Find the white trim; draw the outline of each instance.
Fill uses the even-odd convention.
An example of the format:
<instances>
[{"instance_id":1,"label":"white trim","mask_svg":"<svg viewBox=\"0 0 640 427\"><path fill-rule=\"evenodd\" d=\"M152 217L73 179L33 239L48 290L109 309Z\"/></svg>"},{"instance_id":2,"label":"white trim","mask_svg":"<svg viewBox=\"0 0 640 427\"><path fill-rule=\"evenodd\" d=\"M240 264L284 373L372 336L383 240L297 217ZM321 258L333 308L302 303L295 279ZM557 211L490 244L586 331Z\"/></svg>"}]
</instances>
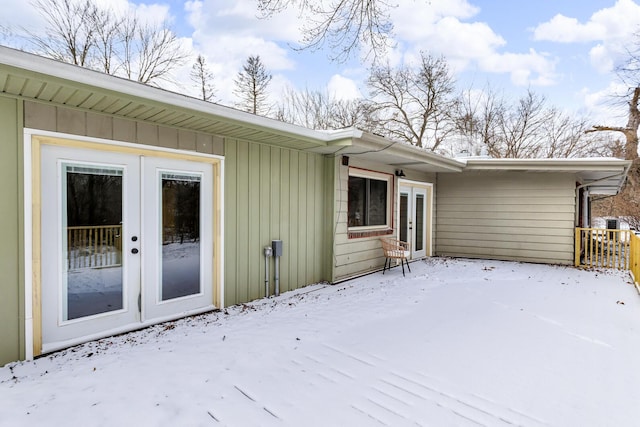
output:
<instances>
[{"instance_id":1,"label":"white trim","mask_svg":"<svg viewBox=\"0 0 640 427\"><path fill-rule=\"evenodd\" d=\"M225 276L224 268L225 262L224 258L225 250L225 220L224 216L225 208L224 202L225 198L224 189L224 177L225 175L224 158L222 158L219 163L220 171L220 188L219 201L220 207L217 214L220 216L220 254L215 254L215 245L214 248L214 257L218 256L220 263L219 267L220 275L220 280L218 284L220 289L219 306L220 309L225 308L224 298L225 292ZM216 207L214 204L213 208L214 216L216 212ZM214 192L215 190L215 177L214 175ZM211 279L215 281L215 277ZM215 197L213 202L216 202Z\"/></svg>"},{"instance_id":2,"label":"white trim","mask_svg":"<svg viewBox=\"0 0 640 427\"><path fill-rule=\"evenodd\" d=\"M125 147L138 150L152 151L186 155L205 158L223 160L224 156L217 155L186 150L168 148L142 144L136 144L128 142L71 134L41 130L29 128L24 128L25 136L28 135L31 137L38 136L72 140L82 142L87 142L100 144L108 146L114 146Z\"/></svg>"},{"instance_id":3,"label":"white trim","mask_svg":"<svg viewBox=\"0 0 640 427\"><path fill-rule=\"evenodd\" d=\"M23 137L23 167L24 197L23 201L24 219L24 277L25 285L24 289L25 313L24 335L25 355L26 360L33 360L33 346L34 342L33 329L33 242L33 215L32 204L33 200L32 181L32 145L31 136L25 133Z\"/></svg>"}]
</instances>

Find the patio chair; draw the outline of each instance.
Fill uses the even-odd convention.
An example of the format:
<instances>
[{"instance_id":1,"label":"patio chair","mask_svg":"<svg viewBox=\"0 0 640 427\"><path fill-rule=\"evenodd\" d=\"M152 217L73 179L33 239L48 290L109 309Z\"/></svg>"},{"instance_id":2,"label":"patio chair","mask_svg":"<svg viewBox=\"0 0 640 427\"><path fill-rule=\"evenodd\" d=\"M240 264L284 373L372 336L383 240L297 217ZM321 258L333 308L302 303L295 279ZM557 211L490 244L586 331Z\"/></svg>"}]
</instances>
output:
<instances>
[{"instance_id":1,"label":"patio chair","mask_svg":"<svg viewBox=\"0 0 640 427\"><path fill-rule=\"evenodd\" d=\"M383 269L383 275L386 270L391 268L391 260L393 259L398 260L399 258L402 267L403 277L405 276L404 266L405 262L410 273L411 271L408 262L408 258L410 255L410 243L390 238L381 238L383 253L385 257L385 263Z\"/></svg>"}]
</instances>

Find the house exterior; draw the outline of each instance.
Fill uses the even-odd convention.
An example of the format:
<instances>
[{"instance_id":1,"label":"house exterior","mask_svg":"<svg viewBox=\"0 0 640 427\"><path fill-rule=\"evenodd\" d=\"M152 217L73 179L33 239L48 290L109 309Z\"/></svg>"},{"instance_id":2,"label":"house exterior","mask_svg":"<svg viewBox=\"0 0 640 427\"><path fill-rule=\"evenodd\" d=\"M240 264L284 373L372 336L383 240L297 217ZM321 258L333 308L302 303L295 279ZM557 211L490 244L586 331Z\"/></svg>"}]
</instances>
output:
<instances>
[{"instance_id":1,"label":"house exterior","mask_svg":"<svg viewBox=\"0 0 640 427\"><path fill-rule=\"evenodd\" d=\"M267 276L264 249L274 240L282 240L278 282L281 293L320 281L335 282L381 269L383 262L379 237L394 237L412 242L411 258L444 255L570 264L573 256L573 228L588 221L589 199L594 194L615 194L624 180L630 162L614 159L534 160L450 159L355 129L321 132L283 123L0 46L0 225L3 231L0 260L0 364L29 358L89 340L259 298L274 292L273 268Z\"/></svg>"}]
</instances>

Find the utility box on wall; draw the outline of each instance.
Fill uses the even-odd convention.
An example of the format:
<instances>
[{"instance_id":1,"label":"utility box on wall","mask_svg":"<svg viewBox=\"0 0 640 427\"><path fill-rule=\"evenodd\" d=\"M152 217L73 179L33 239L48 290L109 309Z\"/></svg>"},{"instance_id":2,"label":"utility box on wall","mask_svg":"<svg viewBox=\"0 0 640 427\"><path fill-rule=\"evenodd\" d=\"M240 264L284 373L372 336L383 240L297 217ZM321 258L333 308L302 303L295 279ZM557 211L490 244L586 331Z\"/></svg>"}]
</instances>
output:
<instances>
[{"instance_id":1,"label":"utility box on wall","mask_svg":"<svg viewBox=\"0 0 640 427\"><path fill-rule=\"evenodd\" d=\"M273 256L278 257L282 256L283 254L283 241L281 240L273 240L272 243Z\"/></svg>"}]
</instances>

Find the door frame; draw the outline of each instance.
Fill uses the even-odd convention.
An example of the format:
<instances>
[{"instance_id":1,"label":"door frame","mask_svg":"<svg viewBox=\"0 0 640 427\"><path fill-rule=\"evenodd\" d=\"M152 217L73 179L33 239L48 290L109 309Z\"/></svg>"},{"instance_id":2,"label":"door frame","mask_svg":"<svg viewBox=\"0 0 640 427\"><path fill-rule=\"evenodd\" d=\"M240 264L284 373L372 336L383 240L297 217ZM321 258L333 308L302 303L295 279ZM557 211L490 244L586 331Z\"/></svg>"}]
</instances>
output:
<instances>
[{"instance_id":1,"label":"door frame","mask_svg":"<svg viewBox=\"0 0 640 427\"><path fill-rule=\"evenodd\" d=\"M213 300L211 305L220 308L224 306L224 157L216 155L102 139L34 129L24 128L24 156L23 160L24 180L24 229L25 243L24 247L25 261L24 269L25 285L24 303L25 307L25 325L24 330L25 354L27 361L43 353L42 340L42 312L41 289L42 272L41 237L41 160L40 151L42 145L49 145L138 155L210 163L213 170L213 212L214 220L212 224L213 253L212 272ZM207 308L144 321L134 325L130 325L93 336L89 336L61 343L59 349L104 336L116 334L210 310L208 306ZM53 351L59 348L47 348L46 351Z\"/></svg>"},{"instance_id":2,"label":"door frame","mask_svg":"<svg viewBox=\"0 0 640 427\"><path fill-rule=\"evenodd\" d=\"M425 204L426 222L425 255L414 258L414 246L413 237L410 238L412 246L411 253L411 259L415 259L432 256L433 252L433 196L434 184L425 182L402 179L399 179L396 200L397 218L397 239L400 235L400 204L402 189L403 187L407 187L411 188L410 199L411 212L409 212L410 218L415 216L414 196L415 194L413 190L417 189L426 191Z\"/></svg>"}]
</instances>

